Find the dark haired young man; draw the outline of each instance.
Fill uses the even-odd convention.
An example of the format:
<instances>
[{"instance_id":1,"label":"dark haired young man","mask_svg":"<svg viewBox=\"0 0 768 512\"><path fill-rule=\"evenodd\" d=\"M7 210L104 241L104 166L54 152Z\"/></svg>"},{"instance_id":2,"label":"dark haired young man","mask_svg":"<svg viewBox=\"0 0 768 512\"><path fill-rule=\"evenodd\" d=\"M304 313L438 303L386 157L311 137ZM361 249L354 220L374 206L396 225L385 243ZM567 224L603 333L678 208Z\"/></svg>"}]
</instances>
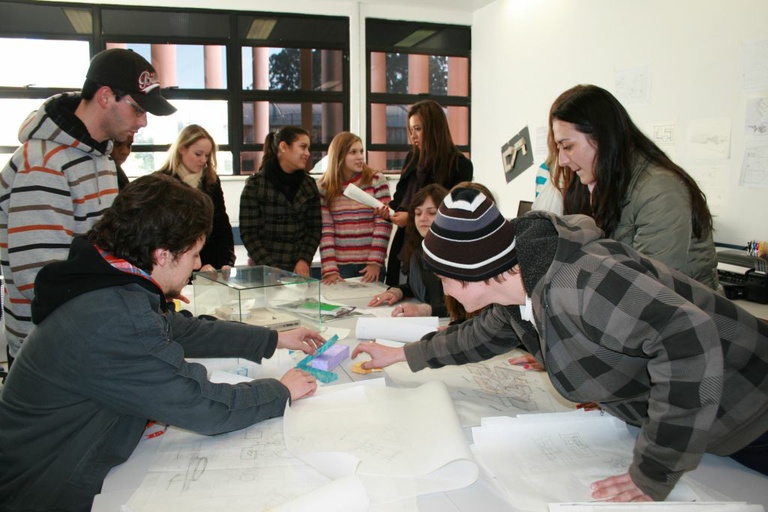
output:
<instances>
[{"instance_id":1,"label":"dark haired young man","mask_svg":"<svg viewBox=\"0 0 768 512\"><path fill-rule=\"evenodd\" d=\"M128 459L142 436L149 419L209 435L237 430L283 413L287 402L311 395L317 387L314 377L293 368L279 380L263 379L236 385L211 383L203 366L185 361L187 357L240 357L255 361L271 356L278 347L313 353L324 340L317 332L304 328L281 332L234 322L203 320L178 314L168 307L168 299L177 296L200 263L199 253L211 228L213 206L206 194L168 176L154 173L131 182L85 237L75 237L67 260L49 264L38 273L31 317L35 323L7 379L0 400L0 508L4 511L88 511L109 470Z\"/></svg>"}]
</instances>

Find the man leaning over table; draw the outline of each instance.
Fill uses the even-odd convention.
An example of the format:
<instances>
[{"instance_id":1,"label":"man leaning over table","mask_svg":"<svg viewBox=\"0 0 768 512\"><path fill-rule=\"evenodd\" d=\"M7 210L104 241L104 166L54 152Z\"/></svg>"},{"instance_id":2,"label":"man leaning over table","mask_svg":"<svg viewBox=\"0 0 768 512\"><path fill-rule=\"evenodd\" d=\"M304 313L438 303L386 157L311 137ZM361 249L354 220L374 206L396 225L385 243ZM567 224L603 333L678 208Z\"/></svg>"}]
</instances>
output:
<instances>
[{"instance_id":1,"label":"man leaning over table","mask_svg":"<svg viewBox=\"0 0 768 512\"><path fill-rule=\"evenodd\" d=\"M664 500L684 472L696 468L704 452L728 456L766 475L768 469L768 326L713 290L619 242L606 239L590 217L578 215L561 217L537 211L511 221L505 220L494 204L478 190L454 189L444 200L423 243L425 264L441 278L446 294L456 297L469 312L491 305L476 317L399 349L371 343L358 344L351 357L366 352L373 357L363 368L382 367L405 360L413 371L484 360L522 345L542 364L557 391L572 402L597 402L604 411L640 428L629 472L592 483L592 498L613 501Z\"/></svg>"},{"instance_id":2,"label":"man leaning over table","mask_svg":"<svg viewBox=\"0 0 768 512\"><path fill-rule=\"evenodd\" d=\"M168 176L155 174L140 178L128 185L85 237L75 237L67 260L46 265L37 276L32 312L34 326L10 372L0 398L0 511L88 511L109 470L130 457L150 419L207 435L230 432L282 414L287 402L311 395L317 387L314 377L293 368L279 380L263 379L234 385L211 383L203 366L185 361L185 357L241 357L258 362L281 347L312 353L325 341L317 332L304 328L279 333L265 328L233 322L197 319L175 313L167 304L188 282L193 270L200 267L200 252L212 223L212 202L204 193Z\"/></svg>"}]
</instances>

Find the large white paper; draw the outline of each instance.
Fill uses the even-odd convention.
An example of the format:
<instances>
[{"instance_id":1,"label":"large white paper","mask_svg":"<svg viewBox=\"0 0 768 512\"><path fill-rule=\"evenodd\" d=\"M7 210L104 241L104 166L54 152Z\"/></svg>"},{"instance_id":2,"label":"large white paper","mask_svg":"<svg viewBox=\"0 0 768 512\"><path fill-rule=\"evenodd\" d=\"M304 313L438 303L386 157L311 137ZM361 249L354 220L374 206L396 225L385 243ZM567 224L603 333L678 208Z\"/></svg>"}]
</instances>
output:
<instances>
[{"instance_id":1,"label":"large white paper","mask_svg":"<svg viewBox=\"0 0 768 512\"><path fill-rule=\"evenodd\" d=\"M268 512L336 512L340 511L351 512L365 512L369 510L370 502L363 484L359 478L352 476L338 479L290 501L270 509Z\"/></svg>"},{"instance_id":2,"label":"large white paper","mask_svg":"<svg viewBox=\"0 0 768 512\"><path fill-rule=\"evenodd\" d=\"M368 386L366 382L334 387L345 388L294 403L287 409L284 417L285 439L288 450L331 479L357 475L363 482L373 504L465 487L477 479L479 472L445 386L438 382L432 382L415 389L398 389Z\"/></svg>"},{"instance_id":3,"label":"large white paper","mask_svg":"<svg viewBox=\"0 0 768 512\"><path fill-rule=\"evenodd\" d=\"M372 208L381 208L385 206L381 201L368 194L352 183L348 184L343 193L347 197ZM390 207L389 212L390 216L394 215L395 212Z\"/></svg>"},{"instance_id":4,"label":"large white paper","mask_svg":"<svg viewBox=\"0 0 768 512\"><path fill-rule=\"evenodd\" d=\"M615 418L596 412L577 411L568 413L554 413L538 415L525 415L514 418L482 418L481 427L473 428L473 450L479 463L492 475L501 491L519 511L540 511L546 509L547 504L555 502L588 502L592 500L590 486L595 481L626 472L632 460L632 452L635 440L624 423ZM682 501L697 499L697 495L685 484L679 483L670 498Z\"/></svg>"},{"instance_id":5,"label":"large white paper","mask_svg":"<svg viewBox=\"0 0 768 512\"><path fill-rule=\"evenodd\" d=\"M226 372L254 379L271 378L279 379L289 370L295 366L295 362L288 349L276 349L272 357L268 358L262 359L261 364L242 358L187 358L188 362L201 364L206 367L208 374L208 378L211 379L215 372ZM218 382L225 382L223 379Z\"/></svg>"},{"instance_id":6,"label":"large white paper","mask_svg":"<svg viewBox=\"0 0 768 512\"><path fill-rule=\"evenodd\" d=\"M436 331L439 325L439 317L406 317L372 318L362 317L358 319L356 327L356 337L360 340L372 340L378 338L383 338L394 341L407 342L412 342L420 340L425 334Z\"/></svg>"},{"instance_id":7,"label":"large white paper","mask_svg":"<svg viewBox=\"0 0 768 512\"><path fill-rule=\"evenodd\" d=\"M214 436L204 436L171 428L162 437L162 443L142 483L124 507L131 512L157 512L171 510L194 512L245 510L262 510L285 503L309 491L327 484L330 480L288 453L285 448L281 418L275 418L236 432Z\"/></svg>"},{"instance_id":8,"label":"large white paper","mask_svg":"<svg viewBox=\"0 0 768 512\"><path fill-rule=\"evenodd\" d=\"M768 188L768 144L757 142L752 142L745 147L744 154L739 182L739 185L754 188Z\"/></svg>"},{"instance_id":9,"label":"large white paper","mask_svg":"<svg viewBox=\"0 0 768 512\"><path fill-rule=\"evenodd\" d=\"M429 368L413 373L405 362L388 366L384 370L397 387L412 387L431 381L438 380L445 383L453 400L463 426L479 426L481 417L497 415L513 416L518 414L572 411L576 405L562 397L553 387L545 372L526 370L521 367L509 364L507 359L523 353L518 351L500 355L483 362L433 369Z\"/></svg>"},{"instance_id":10,"label":"large white paper","mask_svg":"<svg viewBox=\"0 0 768 512\"><path fill-rule=\"evenodd\" d=\"M731 121L727 118L712 118L710 119L700 119L694 120L689 123L686 143L687 154L688 160L720 160L729 158L730 154L731 126Z\"/></svg>"}]
</instances>

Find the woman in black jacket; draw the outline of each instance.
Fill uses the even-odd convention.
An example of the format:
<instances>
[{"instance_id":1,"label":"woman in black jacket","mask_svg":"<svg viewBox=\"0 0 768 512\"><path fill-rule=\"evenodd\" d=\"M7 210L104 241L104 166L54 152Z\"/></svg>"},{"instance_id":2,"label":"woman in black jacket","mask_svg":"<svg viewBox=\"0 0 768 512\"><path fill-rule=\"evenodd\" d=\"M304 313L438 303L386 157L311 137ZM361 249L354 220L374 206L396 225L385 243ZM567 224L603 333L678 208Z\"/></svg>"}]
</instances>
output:
<instances>
[{"instance_id":1,"label":"woman in black jacket","mask_svg":"<svg viewBox=\"0 0 768 512\"><path fill-rule=\"evenodd\" d=\"M391 287L399 284L403 256L404 231L409 222L408 211L415 194L425 186L435 183L449 190L461 181L471 181L473 177L473 167L471 161L462 154L453 142L445 113L439 104L431 100L423 100L412 105L408 112L408 129L413 149L406 155L405 164L398 182L393 199L389 205L396 212L390 219L398 227L391 245L387 267L386 283ZM377 212L388 219L387 208L385 208Z\"/></svg>"},{"instance_id":2,"label":"woman in black jacket","mask_svg":"<svg viewBox=\"0 0 768 512\"><path fill-rule=\"evenodd\" d=\"M185 183L204 192L212 199L214 207L213 228L201 252L202 271L210 271L234 265L235 261L234 240L231 225L227 214L220 180L217 173L216 146L210 134L201 126L192 124L182 130L171 147L166 161L157 172L173 176Z\"/></svg>"}]
</instances>

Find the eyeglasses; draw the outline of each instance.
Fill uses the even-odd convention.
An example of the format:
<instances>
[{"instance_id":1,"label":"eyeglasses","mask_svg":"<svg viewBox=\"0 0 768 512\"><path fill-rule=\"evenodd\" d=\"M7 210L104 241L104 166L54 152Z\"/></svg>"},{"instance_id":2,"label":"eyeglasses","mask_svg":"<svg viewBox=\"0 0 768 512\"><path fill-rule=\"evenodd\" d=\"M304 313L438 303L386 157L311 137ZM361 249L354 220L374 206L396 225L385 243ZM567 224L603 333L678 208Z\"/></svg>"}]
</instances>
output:
<instances>
[{"instance_id":1,"label":"eyeglasses","mask_svg":"<svg viewBox=\"0 0 768 512\"><path fill-rule=\"evenodd\" d=\"M137 105L126 96L125 95L122 99L122 100L131 107L135 114L137 118L147 114L147 112L143 109Z\"/></svg>"}]
</instances>

